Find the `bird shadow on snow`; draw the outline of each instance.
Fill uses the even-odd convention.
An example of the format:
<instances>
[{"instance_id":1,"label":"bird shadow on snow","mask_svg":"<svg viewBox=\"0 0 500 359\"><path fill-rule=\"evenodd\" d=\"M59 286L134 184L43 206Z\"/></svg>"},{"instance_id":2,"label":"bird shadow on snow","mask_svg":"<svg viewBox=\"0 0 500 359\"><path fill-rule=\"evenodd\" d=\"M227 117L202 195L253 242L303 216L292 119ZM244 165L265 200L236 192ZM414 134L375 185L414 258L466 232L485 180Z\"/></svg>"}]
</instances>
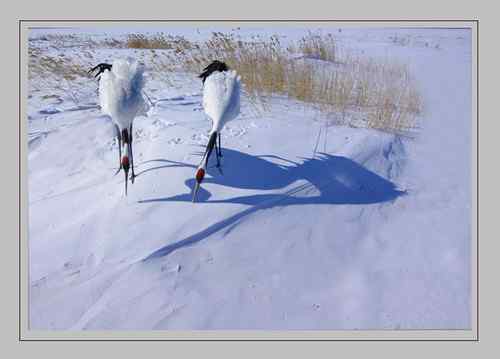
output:
<instances>
[{"instance_id":1,"label":"bird shadow on snow","mask_svg":"<svg viewBox=\"0 0 500 359\"><path fill-rule=\"evenodd\" d=\"M398 189L394 184L359 164L345 157L321 153L313 158L306 158L300 163L269 155L256 156L229 149L223 149L224 162L237 165L238 169L224 168L224 175L220 175L216 168L208 168L208 173L213 177L204 179L203 184L212 183L228 187L252 190L277 191L273 193L256 194L222 199L210 199L211 193L201 187L198 196L198 201L210 204L225 203L246 204L250 207L218 222L197 233L177 242L166 246L150 254L145 260L166 256L174 250L196 243L221 230L227 228L225 235L231 231L245 217L257 211L276 207L317 204L328 205L348 205L381 203L392 200L407 193ZM191 202L192 197L191 192L170 197L143 200L139 203L164 202ZM195 183L194 179L189 179L184 182L191 191ZM271 158L287 164L277 164L266 159ZM301 181L299 185L282 190L297 181ZM187 164L182 164L191 167L197 167Z\"/></svg>"},{"instance_id":2,"label":"bird shadow on snow","mask_svg":"<svg viewBox=\"0 0 500 359\"><path fill-rule=\"evenodd\" d=\"M156 162L163 163L167 163L164 165L157 166L149 168L148 168L137 173L135 177L138 177L143 174L148 172L165 168L180 167L190 167L196 170L196 166L194 165L189 164L181 162L163 159L152 159L154 160L150 160L139 163L142 165L148 163Z\"/></svg>"}]
</instances>

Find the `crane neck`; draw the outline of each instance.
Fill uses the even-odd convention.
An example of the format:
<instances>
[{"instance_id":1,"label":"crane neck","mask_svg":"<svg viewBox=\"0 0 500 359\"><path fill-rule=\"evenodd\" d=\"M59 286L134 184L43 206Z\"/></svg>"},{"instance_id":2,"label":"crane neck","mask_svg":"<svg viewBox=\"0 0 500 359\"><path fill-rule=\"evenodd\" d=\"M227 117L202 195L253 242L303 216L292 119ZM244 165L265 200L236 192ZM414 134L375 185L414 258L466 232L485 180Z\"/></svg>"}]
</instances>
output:
<instances>
[{"instance_id":1,"label":"crane neck","mask_svg":"<svg viewBox=\"0 0 500 359\"><path fill-rule=\"evenodd\" d=\"M122 140L123 144L128 144L130 143L130 139L128 131L128 129L123 129L122 132L121 137L122 135Z\"/></svg>"},{"instance_id":2,"label":"crane neck","mask_svg":"<svg viewBox=\"0 0 500 359\"><path fill-rule=\"evenodd\" d=\"M216 144L217 135L217 131L212 131L211 135L210 135L209 139L204 156L203 155L202 161L203 167L206 167L208 162L208 160L212 152L212 151Z\"/></svg>"}]
</instances>

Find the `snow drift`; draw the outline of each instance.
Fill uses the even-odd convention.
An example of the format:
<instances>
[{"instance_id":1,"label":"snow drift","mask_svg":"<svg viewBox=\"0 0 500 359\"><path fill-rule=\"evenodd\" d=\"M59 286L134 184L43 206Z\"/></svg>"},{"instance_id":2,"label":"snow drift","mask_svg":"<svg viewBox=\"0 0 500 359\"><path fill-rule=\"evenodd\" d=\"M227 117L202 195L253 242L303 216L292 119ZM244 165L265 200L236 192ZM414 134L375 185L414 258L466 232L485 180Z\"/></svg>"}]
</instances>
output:
<instances>
[{"instance_id":1,"label":"snow drift","mask_svg":"<svg viewBox=\"0 0 500 359\"><path fill-rule=\"evenodd\" d=\"M412 140L373 130L338 126L291 100L272 98L272 112L257 115L252 107L242 101L240 118L228 124L222 132L224 176L211 166L196 204L191 203L192 177L211 126L203 114L200 80L183 74L182 87L167 86L159 80L148 81L144 88L156 105L133 123L137 179L125 199L119 177L114 177L116 145L110 120L96 108L96 83L88 79L73 87L74 95L33 91L29 100L29 272L30 328L72 330L113 329L281 329L461 329L470 327L470 227L471 193L470 189L471 39L469 30L439 29L345 29L338 36L343 43L374 55L408 59L415 77L419 79L426 107L425 121L418 138ZM96 49L96 62L124 55L127 49ZM394 33L412 38L405 47L393 42ZM291 37L304 32L281 29ZM439 48L422 44L439 44Z\"/></svg>"}]
</instances>

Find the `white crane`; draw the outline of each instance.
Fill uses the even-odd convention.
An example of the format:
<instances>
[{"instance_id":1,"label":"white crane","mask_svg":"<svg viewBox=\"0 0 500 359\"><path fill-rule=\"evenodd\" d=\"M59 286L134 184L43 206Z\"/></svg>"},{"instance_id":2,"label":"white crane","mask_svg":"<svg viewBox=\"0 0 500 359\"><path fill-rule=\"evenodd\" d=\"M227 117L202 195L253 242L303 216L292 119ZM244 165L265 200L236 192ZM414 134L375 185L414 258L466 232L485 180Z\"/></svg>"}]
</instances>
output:
<instances>
[{"instance_id":1,"label":"white crane","mask_svg":"<svg viewBox=\"0 0 500 359\"><path fill-rule=\"evenodd\" d=\"M144 112L147 108L146 104L142 95L142 90L144 86L143 66L136 61L131 59L126 60L120 59L116 59L112 65L101 63L88 72L98 71L96 77L101 74L99 82L99 98L102 112L110 117L114 123L118 140L119 156L119 168L117 173L123 168L125 175L125 194L127 194L128 173L131 166L132 169L131 180L133 184L135 176L132 145L133 141L133 121L137 115ZM122 157L122 145L124 150Z\"/></svg>"},{"instance_id":2,"label":"white crane","mask_svg":"<svg viewBox=\"0 0 500 359\"><path fill-rule=\"evenodd\" d=\"M240 109L240 87L241 79L234 70L230 70L225 63L216 60L204 68L203 72L199 75L203 83L203 105L205 113L212 121L212 126L208 143L204 154L195 174L196 184L193 193L193 197L192 201L195 202L198 190L204 178L208 161L214 147L216 151L217 167L220 171L220 157L222 157L220 132L226 123L238 116Z\"/></svg>"}]
</instances>

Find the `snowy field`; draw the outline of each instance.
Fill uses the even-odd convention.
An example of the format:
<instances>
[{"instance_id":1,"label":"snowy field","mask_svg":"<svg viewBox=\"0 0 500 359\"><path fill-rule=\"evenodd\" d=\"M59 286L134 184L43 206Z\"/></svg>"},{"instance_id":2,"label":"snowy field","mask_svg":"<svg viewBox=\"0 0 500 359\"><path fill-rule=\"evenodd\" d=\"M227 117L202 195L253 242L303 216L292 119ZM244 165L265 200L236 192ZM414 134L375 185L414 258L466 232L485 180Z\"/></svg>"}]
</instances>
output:
<instances>
[{"instance_id":1,"label":"snowy field","mask_svg":"<svg viewBox=\"0 0 500 359\"><path fill-rule=\"evenodd\" d=\"M424 106L417 135L410 137L364 128L337 125L334 118L280 95L268 99L272 106L260 112L243 99L240 116L222 131L223 176L212 166L195 203L190 202L195 170L212 126L203 114L201 81L194 75L178 74L174 84L151 78L145 89L153 104L147 114L134 120L134 151L137 179L124 196L123 175L113 176L117 168L117 146L111 121L100 113L96 80L86 76L57 82L50 73L29 83L28 113L30 328L55 330L250 329L305 330L352 329L467 329L471 327L471 94L472 54L470 29L352 29L322 28L333 33L343 48L372 56L397 59L408 64L420 90ZM196 40L208 36L213 29L182 27L92 29L35 29L30 32L30 48L58 58L70 58L85 65L133 55L147 63L146 50L81 47L80 40L125 36L129 32L165 32ZM278 33L285 42L302 37L308 29L288 26L268 28L239 28L241 36ZM67 46L55 46L46 34L77 34Z\"/></svg>"}]
</instances>

